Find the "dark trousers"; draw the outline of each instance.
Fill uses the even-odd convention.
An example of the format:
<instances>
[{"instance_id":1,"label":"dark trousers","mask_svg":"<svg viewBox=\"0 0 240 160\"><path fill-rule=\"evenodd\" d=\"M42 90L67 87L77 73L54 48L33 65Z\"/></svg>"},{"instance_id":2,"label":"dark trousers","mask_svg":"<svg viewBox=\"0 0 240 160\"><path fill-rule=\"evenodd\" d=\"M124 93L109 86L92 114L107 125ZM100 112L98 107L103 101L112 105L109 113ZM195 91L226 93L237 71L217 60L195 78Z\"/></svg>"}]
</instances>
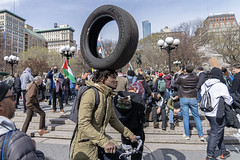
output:
<instances>
[{"instance_id":1,"label":"dark trousers","mask_svg":"<svg viewBox=\"0 0 240 160\"><path fill-rule=\"evenodd\" d=\"M30 123L32 119L33 113L35 112L40 115L40 117L39 130L44 129L45 129L45 112L41 109L39 105L35 106L36 105L33 105L27 108L27 116L23 125L22 130L22 131L26 133Z\"/></svg>"},{"instance_id":2,"label":"dark trousers","mask_svg":"<svg viewBox=\"0 0 240 160\"><path fill-rule=\"evenodd\" d=\"M56 106L56 98L58 98L60 109L63 109L63 105L62 94L62 90L59 90L57 93L55 87L53 90L52 88L52 98L53 110L57 111L55 110L57 109Z\"/></svg>"},{"instance_id":3,"label":"dark trousers","mask_svg":"<svg viewBox=\"0 0 240 160\"><path fill-rule=\"evenodd\" d=\"M153 119L153 121L154 123L158 121L157 108L158 107L153 107L152 113ZM162 122L166 123L167 119L166 121L166 111L165 107L163 108L161 108L161 112L160 113L162 117Z\"/></svg>"},{"instance_id":4,"label":"dark trousers","mask_svg":"<svg viewBox=\"0 0 240 160\"><path fill-rule=\"evenodd\" d=\"M27 91L26 90L22 90L23 95L22 99L23 97L23 101L24 111L28 110L27 109L26 106L26 100L25 96Z\"/></svg>"},{"instance_id":5,"label":"dark trousers","mask_svg":"<svg viewBox=\"0 0 240 160\"><path fill-rule=\"evenodd\" d=\"M134 154L131 156L131 160L140 160L142 159L142 155L143 149L145 138L145 134L143 129L143 125L142 125L136 129L132 129L128 128L137 136L140 136L142 141L143 142L141 147L139 151L140 151L140 153ZM129 140L127 139L122 135L121 134L121 139L123 144L131 145L131 146L136 148L138 144L137 143L133 143Z\"/></svg>"},{"instance_id":6,"label":"dark trousers","mask_svg":"<svg viewBox=\"0 0 240 160\"><path fill-rule=\"evenodd\" d=\"M16 105L16 109L19 104L19 98L21 95L21 90L17 90L16 93L17 97L16 98L16 104L15 107Z\"/></svg>"},{"instance_id":7,"label":"dark trousers","mask_svg":"<svg viewBox=\"0 0 240 160\"><path fill-rule=\"evenodd\" d=\"M70 89L66 89L64 92L65 105L66 104L68 104L68 101L70 93Z\"/></svg>"},{"instance_id":8,"label":"dark trousers","mask_svg":"<svg viewBox=\"0 0 240 160\"><path fill-rule=\"evenodd\" d=\"M207 153L208 156L214 157L214 152L217 145L220 151L224 151L226 150L224 142L224 129L226 122L226 120L224 116L222 119L218 119L218 122L216 118L217 117L210 117L206 116L206 117L210 123L210 133L208 138Z\"/></svg>"}]
</instances>

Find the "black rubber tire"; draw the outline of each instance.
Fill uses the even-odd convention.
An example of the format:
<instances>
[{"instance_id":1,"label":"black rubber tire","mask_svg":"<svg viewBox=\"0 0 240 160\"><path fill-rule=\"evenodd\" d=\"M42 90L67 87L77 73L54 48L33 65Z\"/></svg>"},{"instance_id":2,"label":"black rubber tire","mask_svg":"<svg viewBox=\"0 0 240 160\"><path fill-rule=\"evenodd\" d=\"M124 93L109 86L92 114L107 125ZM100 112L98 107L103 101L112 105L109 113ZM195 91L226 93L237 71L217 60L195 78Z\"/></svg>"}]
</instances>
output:
<instances>
[{"instance_id":1,"label":"black rubber tire","mask_svg":"<svg viewBox=\"0 0 240 160\"><path fill-rule=\"evenodd\" d=\"M85 23L82 30L81 35L80 41L81 51L84 59L89 66L96 69L115 69L113 70L119 69L124 66L130 61L134 54L136 50L138 42L138 28L136 23L133 17L126 11L116 6L110 5L105 5L96 9L90 14ZM117 44L114 50L108 57L104 58L99 58L97 51L97 42L99 34L104 25L113 20L115 20L118 26L119 31L119 35Z\"/></svg>"}]
</instances>

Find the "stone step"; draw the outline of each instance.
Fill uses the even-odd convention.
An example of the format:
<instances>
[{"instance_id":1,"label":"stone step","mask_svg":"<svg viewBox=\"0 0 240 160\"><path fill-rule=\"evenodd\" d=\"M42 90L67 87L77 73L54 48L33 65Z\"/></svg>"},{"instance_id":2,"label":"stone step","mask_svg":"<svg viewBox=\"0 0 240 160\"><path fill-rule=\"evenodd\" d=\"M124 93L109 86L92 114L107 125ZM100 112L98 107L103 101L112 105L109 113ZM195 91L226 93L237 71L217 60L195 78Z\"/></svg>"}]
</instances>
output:
<instances>
[{"instance_id":1,"label":"stone step","mask_svg":"<svg viewBox=\"0 0 240 160\"><path fill-rule=\"evenodd\" d=\"M74 121L73 123L71 120L70 121L66 115L60 115L60 118L59 116L53 117L49 118L51 117L46 117L46 123L57 124L63 124L74 125ZM16 116L11 120L14 122L24 122L24 121L26 117L26 114L25 117L22 117ZM209 123L208 120L202 120L201 122L203 127L209 127ZM39 116L35 116L32 118L32 122L38 122L40 121L40 117ZM191 127L195 127L196 125L195 121L194 120L190 120L189 122ZM153 127L153 122L146 122L149 127ZM178 126L181 127L183 127L183 122L179 121L181 122L178 122ZM159 122L159 126L161 127L162 122Z\"/></svg>"},{"instance_id":2,"label":"stone step","mask_svg":"<svg viewBox=\"0 0 240 160\"><path fill-rule=\"evenodd\" d=\"M167 130L165 131L159 128L156 129L151 127L146 127L145 129L144 127L145 134L150 134L150 135L154 134L167 135L182 135L184 132L184 128L182 127L175 127L175 130L170 130L169 126L168 128L167 126ZM73 132L75 128L75 124L73 125L57 124L53 124L49 123L51 124L46 124L47 129L50 131L52 131ZM38 122L31 122L29 126L29 129L32 130L38 130L39 124ZM230 128L225 128L225 135L231 135L236 132L236 129ZM106 131L106 133L117 133L117 131L110 126L107 126ZM207 135L209 131L210 127L203 127L203 131L204 135ZM191 132L192 135L197 135L198 133L195 127L193 127L190 132ZM22 122L16 122L15 124L17 128L21 129L23 124Z\"/></svg>"},{"instance_id":3,"label":"stone step","mask_svg":"<svg viewBox=\"0 0 240 160\"><path fill-rule=\"evenodd\" d=\"M152 135L146 134L145 137L145 142L148 143L168 144L190 144L205 145L207 144L206 140L205 142L202 142L200 141L198 136L196 135L192 135L190 140L186 140L181 136L183 135ZM47 134L45 134L41 136L37 133L37 130L28 130L27 134L32 137L50 138L53 139L66 139L70 140L72 137L72 132L51 131ZM233 145L234 144L239 144L240 140L232 136L225 136L225 143ZM107 134L109 135L115 140L118 142L121 142L121 137L119 133L110 133L112 134Z\"/></svg>"}]
</instances>

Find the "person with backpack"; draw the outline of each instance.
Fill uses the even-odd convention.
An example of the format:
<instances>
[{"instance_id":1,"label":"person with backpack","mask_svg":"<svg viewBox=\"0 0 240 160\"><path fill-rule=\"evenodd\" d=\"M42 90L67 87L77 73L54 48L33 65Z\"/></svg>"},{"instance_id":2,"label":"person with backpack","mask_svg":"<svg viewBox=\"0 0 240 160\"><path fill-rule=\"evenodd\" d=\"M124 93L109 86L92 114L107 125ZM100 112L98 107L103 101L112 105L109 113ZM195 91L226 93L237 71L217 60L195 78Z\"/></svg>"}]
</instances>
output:
<instances>
[{"instance_id":1,"label":"person with backpack","mask_svg":"<svg viewBox=\"0 0 240 160\"><path fill-rule=\"evenodd\" d=\"M183 117L183 121L185 133L183 136L185 139L186 140L190 140L189 118L189 109L190 109L194 118L199 137L201 141L204 141L203 131L201 121L198 112L197 92L197 85L199 78L193 73L192 73L194 68L193 67L192 65L187 65L185 69L186 70L186 74L182 74L183 71L181 70L179 71L177 79L175 83L177 85L179 85L178 93L180 100L180 105L182 112Z\"/></svg>"},{"instance_id":2,"label":"person with backpack","mask_svg":"<svg viewBox=\"0 0 240 160\"><path fill-rule=\"evenodd\" d=\"M36 142L29 137L23 132L19 131L11 120L11 118L13 118L15 110L16 96L12 92L7 84L3 82L0 82L0 136L0 152L1 160L42 160L46 159L42 151L36 150Z\"/></svg>"},{"instance_id":3,"label":"person with backpack","mask_svg":"<svg viewBox=\"0 0 240 160\"><path fill-rule=\"evenodd\" d=\"M206 111L204 113L206 117L210 123L210 133L208 137L207 154L207 156L205 160L216 160L215 156L214 158L215 153L215 149L218 145L218 147L221 152L221 156L219 158L224 159L230 156L230 152L225 150L227 149L226 148L224 142L224 129L226 122L225 116L220 117L218 116L220 108L219 101L221 96L223 98L225 103L229 105L231 105L233 101L233 100L228 91L228 90L227 86L223 83L222 82L223 78L223 74L221 70L218 68L213 68L210 73L210 78L202 85L201 90L202 101L206 101L205 102L201 102L200 107L202 107L201 104L203 105L205 104ZM209 98L204 97L208 95L205 93L208 93Z\"/></svg>"},{"instance_id":4,"label":"person with backpack","mask_svg":"<svg viewBox=\"0 0 240 160\"><path fill-rule=\"evenodd\" d=\"M124 126L116 116L114 109L111 103L113 89L115 89L117 85L117 81L116 80L117 74L115 70L97 70L94 74L93 79L86 81L86 85L90 87L90 89L87 89L81 96L78 114L77 126L75 134L71 145L70 158L72 160L95 160L99 158L107 157L110 159L117 160L120 154L119 152L116 152L116 147L117 143L112 138L105 134L106 127L109 124L115 129L119 132L125 137L130 139L133 143L136 139L136 136L126 127ZM100 99L96 107L96 94L93 88L97 89L97 93L99 98Z\"/></svg>"},{"instance_id":5,"label":"person with backpack","mask_svg":"<svg viewBox=\"0 0 240 160\"><path fill-rule=\"evenodd\" d=\"M29 83L33 81L33 77L31 71L31 69L27 67L23 72L21 76L20 77L21 83L22 97L23 99L24 111L22 112L26 113L27 110L26 105L26 101L25 97L26 93L26 89Z\"/></svg>"},{"instance_id":6,"label":"person with backpack","mask_svg":"<svg viewBox=\"0 0 240 160\"><path fill-rule=\"evenodd\" d=\"M165 98L165 92L167 87L165 86L167 86L166 81L163 77L163 73L159 73L158 75L158 79L157 77L155 84L154 85L154 92L157 92L161 94L161 96Z\"/></svg>"}]
</instances>

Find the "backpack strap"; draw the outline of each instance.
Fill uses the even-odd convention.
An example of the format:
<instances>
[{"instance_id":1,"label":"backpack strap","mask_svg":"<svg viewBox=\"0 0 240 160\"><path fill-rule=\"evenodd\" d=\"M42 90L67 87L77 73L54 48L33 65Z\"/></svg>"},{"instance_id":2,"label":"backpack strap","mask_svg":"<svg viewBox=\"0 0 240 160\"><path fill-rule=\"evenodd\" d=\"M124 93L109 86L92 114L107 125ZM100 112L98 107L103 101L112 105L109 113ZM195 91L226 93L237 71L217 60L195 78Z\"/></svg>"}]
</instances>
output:
<instances>
[{"instance_id":1,"label":"backpack strap","mask_svg":"<svg viewBox=\"0 0 240 160\"><path fill-rule=\"evenodd\" d=\"M10 140L14 132L14 130L11 130L6 133L2 147L1 158L3 160L7 160L8 159L7 154L8 149Z\"/></svg>"},{"instance_id":2,"label":"backpack strap","mask_svg":"<svg viewBox=\"0 0 240 160\"><path fill-rule=\"evenodd\" d=\"M97 89L97 88L90 86L89 85L88 89L85 90L87 90L91 88L94 90L95 94L95 103L94 108L92 114L92 119L94 116L94 114L97 109L100 102L99 93ZM76 123L75 129L74 129L70 144L69 153L70 153L71 146L76 133L78 127L78 123ZM82 140L85 141L89 141L86 139ZM80 102L80 99L79 100Z\"/></svg>"}]
</instances>

